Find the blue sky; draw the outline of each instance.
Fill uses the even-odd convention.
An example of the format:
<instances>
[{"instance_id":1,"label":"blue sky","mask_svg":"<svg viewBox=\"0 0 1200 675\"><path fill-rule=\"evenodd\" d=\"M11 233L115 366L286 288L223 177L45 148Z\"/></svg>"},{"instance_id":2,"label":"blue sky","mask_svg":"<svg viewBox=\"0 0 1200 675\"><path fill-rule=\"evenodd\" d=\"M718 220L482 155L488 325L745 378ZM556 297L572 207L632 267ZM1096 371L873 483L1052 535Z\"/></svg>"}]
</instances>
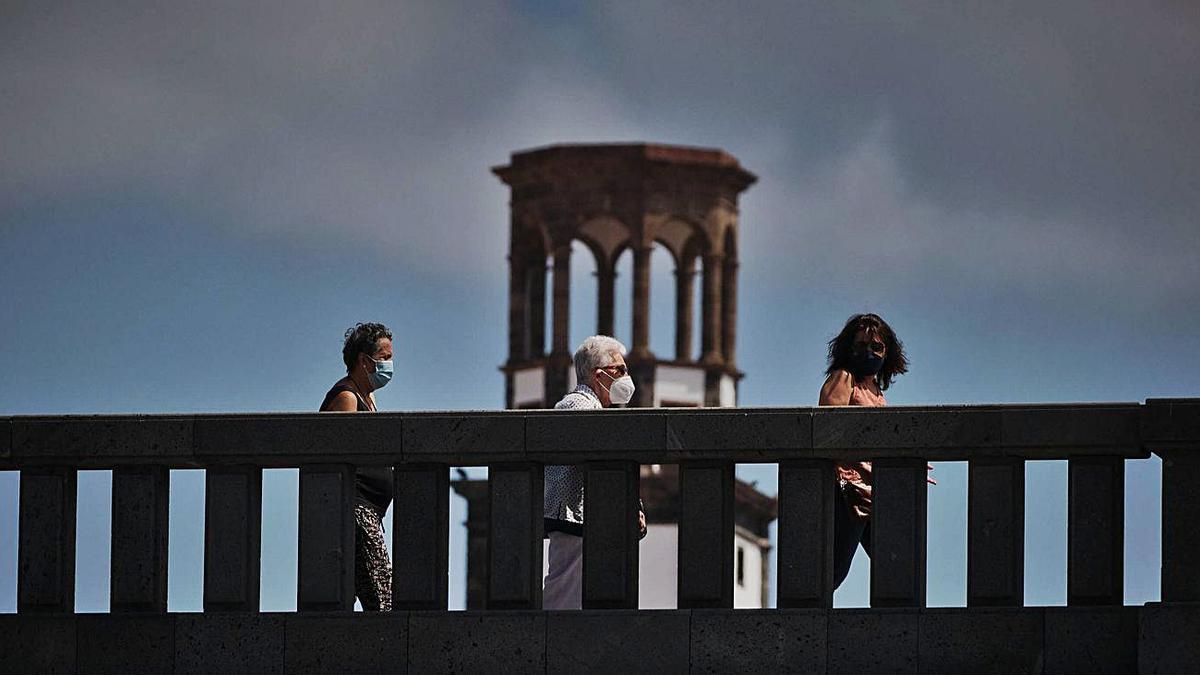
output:
<instances>
[{"instance_id":1,"label":"blue sky","mask_svg":"<svg viewBox=\"0 0 1200 675\"><path fill-rule=\"evenodd\" d=\"M479 2L202 5L7 3L0 11L0 261L0 414L313 410L340 370L341 333L355 321L384 321L397 333L397 379L378 398L385 409L487 409L502 406L506 308L507 193L490 171L514 151L557 142L648 141L724 148L761 178L742 198L739 354L744 405L810 405L821 383L825 342L851 313L870 309L887 317L905 342L914 365L887 393L892 404L1143 400L1150 397L1196 395L1200 358L1193 336L1200 327L1200 147L1191 140L1200 126L1200 10L1187 4L1139 8L1118 2L1015 3L945 12L932 3L722 3L548 4ZM1029 465L1028 600L1035 605L1065 601L1065 466ZM965 596L965 468L944 464L931 494L930 603L959 604ZM1157 598L1157 460L1127 465L1127 601ZM276 588L264 593L265 606L287 606L291 495L287 475L269 476L263 551ZM104 516L105 475L87 475L81 485L80 609L100 607L107 563L84 564L83 551L104 553ZM198 608L197 528L182 517L172 532L172 604ZM0 478L0 611L14 607L15 474ZM670 270L661 251L653 257L651 348L671 353ZM590 333L589 265L575 255L572 340ZM172 513L193 514L202 500L195 474L178 473ZM629 273L618 278L618 337L629 338ZM861 556L839 603L864 602L865 579ZM746 467L741 472L773 490L773 471Z\"/></svg>"}]
</instances>

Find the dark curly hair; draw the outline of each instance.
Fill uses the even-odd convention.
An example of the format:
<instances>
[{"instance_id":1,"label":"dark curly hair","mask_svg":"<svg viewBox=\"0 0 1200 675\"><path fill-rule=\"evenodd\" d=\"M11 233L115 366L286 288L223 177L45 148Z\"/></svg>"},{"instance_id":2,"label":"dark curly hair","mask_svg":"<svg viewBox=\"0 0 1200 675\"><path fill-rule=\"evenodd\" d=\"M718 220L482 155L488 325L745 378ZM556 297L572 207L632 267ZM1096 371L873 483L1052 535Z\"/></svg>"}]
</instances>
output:
<instances>
[{"instance_id":1,"label":"dark curly hair","mask_svg":"<svg viewBox=\"0 0 1200 675\"><path fill-rule=\"evenodd\" d=\"M837 370L851 370L854 337L861 330L875 333L885 344L886 351L882 367L876 376L876 381L881 391L888 389L894 376L908 372L908 362L903 345L891 327L878 315L870 313L852 315L839 334L828 342L828 365L826 376Z\"/></svg>"},{"instance_id":2,"label":"dark curly hair","mask_svg":"<svg viewBox=\"0 0 1200 675\"><path fill-rule=\"evenodd\" d=\"M352 371L355 362L360 352L372 357L378 349L378 340L383 339L392 339L392 334L387 327L379 323L359 323L346 330L344 337L343 358L348 373Z\"/></svg>"}]
</instances>

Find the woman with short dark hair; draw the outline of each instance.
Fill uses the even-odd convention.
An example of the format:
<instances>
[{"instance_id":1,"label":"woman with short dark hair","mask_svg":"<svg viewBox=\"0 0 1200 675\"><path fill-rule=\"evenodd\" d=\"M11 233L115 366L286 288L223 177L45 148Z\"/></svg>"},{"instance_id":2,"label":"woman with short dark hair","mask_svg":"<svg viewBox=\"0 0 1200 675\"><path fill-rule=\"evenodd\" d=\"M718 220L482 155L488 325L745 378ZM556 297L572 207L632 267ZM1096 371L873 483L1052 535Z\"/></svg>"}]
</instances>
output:
<instances>
[{"instance_id":1,"label":"woman with short dark hair","mask_svg":"<svg viewBox=\"0 0 1200 675\"><path fill-rule=\"evenodd\" d=\"M819 403L823 406L885 406L886 402L883 392L889 388L895 376L907 372L908 364L903 345L891 327L879 315L867 313L852 315L839 334L829 341L827 377L821 389ZM841 585L848 573L860 542L869 557L871 553L871 528L872 488L871 461L841 462L836 466L839 491L839 497L835 508L834 589Z\"/></svg>"},{"instance_id":2,"label":"woman with short dark hair","mask_svg":"<svg viewBox=\"0 0 1200 675\"><path fill-rule=\"evenodd\" d=\"M393 477L390 467L359 467L356 476L357 497L354 512L356 528L355 547L355 591L364 611L390 611L392 569L383 533L383 518L393 496ZM382 323L360 323L346 331L342 353L348 374L336 382L326 395L320 408L321 412L373 412L377 410L373 393L390 381L393 371L393 355L392 334Z\"/></svg>"}]
</instances>

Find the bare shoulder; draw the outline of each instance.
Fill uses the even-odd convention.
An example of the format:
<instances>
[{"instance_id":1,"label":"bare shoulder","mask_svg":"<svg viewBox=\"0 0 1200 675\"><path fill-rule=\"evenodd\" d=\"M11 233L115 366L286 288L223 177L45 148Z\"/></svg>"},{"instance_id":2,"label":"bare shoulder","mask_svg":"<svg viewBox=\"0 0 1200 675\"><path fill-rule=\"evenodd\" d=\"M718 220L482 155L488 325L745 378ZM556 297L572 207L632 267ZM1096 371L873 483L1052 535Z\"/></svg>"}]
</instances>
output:
<instances>
[{"instance_id":1,"label":"bare shoulder","mask_svg":"<svg viewBox=\"0 0 1200 675\"><path fill-rule=\"evenodd\" d=\"M844 369L839 369L832 372L827 378L820 391L819 405L845 406L849 404L853 386L853 375Z\"/></svg>"},{"instance_id":2,"label":"bare shoulder","mask_svg":"<svg viewBox=\"0 0 1200 675\"><path fill-rule=\"evenodd\" d=\"M351 391L341 391L330 401L328 406L322 411L330 411L334 412L343 411L356 411L358 407L357 397Z\"/></svg>"}]
</instances>

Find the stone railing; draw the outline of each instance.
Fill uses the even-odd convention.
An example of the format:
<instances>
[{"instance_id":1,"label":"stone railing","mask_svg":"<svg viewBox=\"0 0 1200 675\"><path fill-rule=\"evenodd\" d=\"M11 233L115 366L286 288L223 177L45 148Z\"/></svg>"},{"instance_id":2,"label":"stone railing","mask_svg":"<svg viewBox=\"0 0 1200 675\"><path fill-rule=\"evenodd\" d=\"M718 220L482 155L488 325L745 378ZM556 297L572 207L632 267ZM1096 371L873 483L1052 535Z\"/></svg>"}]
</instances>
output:
<instances>
[{"instance_id":1,"label":"stone railing","mask_svg":"<svg viewBox=\"0 0 1200 675\"><path fill-rule=\"evenodd\" d=\"M370 668L425 670L636 670L908 668L951 669L989 663L1024 669L1171 665L1172 659L1200 656L1200 580L1200 398L1125 404L1089 404L864 408L660 409L559 413L548 411L418 413L0 417L0 469L20 470L17 615L0 618L0 647L19 665L83 669L122 664L180 670ZM734 465L738 462L779 463L778 610L732 610ZM1067 608L1023 608L1024 461L1069 460ZM543 465L587 464L584 612L541 612ZM926 461L965 460L969 462L967 609L925 610ZM638 464L680 464L678 611L636 611ZM833 461L873 458L875 487L870 610L832 610ZM395 470L393 613L373 616L353 615L354 466L391 465ZM446 613L449 466L489 466L488 612ZM1161 605L1123 609L1124 461L1154 453L1163 458ZM297 614L258 613L262 468L300 467ZM166 614L169 471L173 468L206 468L204 614ZM74 616L76 470L113 469L110 615Z\"/></svg>"}]
</instances>

